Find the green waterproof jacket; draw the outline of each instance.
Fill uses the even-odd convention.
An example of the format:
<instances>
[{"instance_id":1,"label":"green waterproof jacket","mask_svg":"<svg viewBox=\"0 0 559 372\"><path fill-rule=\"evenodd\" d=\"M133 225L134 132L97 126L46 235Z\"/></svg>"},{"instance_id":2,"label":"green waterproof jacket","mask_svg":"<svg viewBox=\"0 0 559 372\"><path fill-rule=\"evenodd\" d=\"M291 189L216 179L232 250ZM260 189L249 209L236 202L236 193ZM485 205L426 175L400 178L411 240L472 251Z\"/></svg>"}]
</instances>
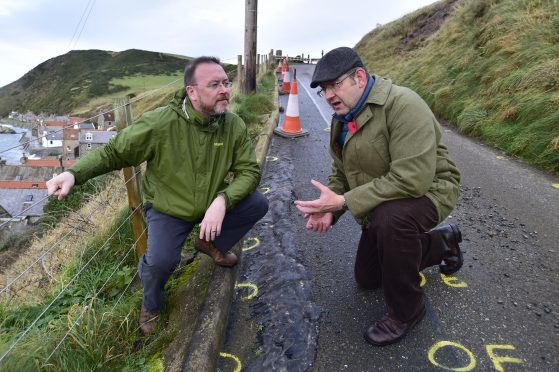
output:
<instances>
[{"instance_id":1,"label":"green waterproof jacket","mask_svg":"<svg viewBox=\"0 0 559 372\"><path fill-rule=\"evenodd\" d=\"M255 190L260 181L261 173L245 124L236 114L229 113L216 117L209 117L195 111L187 98L184 89L180 89L168 105L145 113L132 125L124 129L108 143L82 158L69 169L75 176L77 185L91 178L110 171L147 162L146 170L142 180L143 203L151 202L155 210L192 222L197 222L201 220L210 204L219 193L224 193L228 209ZM229 172L233 172L234 178L228 184L225 180Z\"/></svg>"},{"instance_id":2,"label":"green waterproof jacket","mask_svg":"<svg viewBox=\"0 0 559 372\"><path fill-rule=\"evenodd\" d=\"M426 195L434 204L438 212L439 222L446 218L455 206L459 193L460 173L451 159L445 146L440 142L441 136L438 122L426 103L413 90L393 84L391 80L375 76L375 83L364 105L356 117L357 129L355 133L348 132L342 151L336 140L342 128L342 123L334 119L331 125L330 152L333 159L332 171L328 183L329 188L339 194L344 194L348 208L357 221L365 227L368 222L368 215L376 206L385 201L403 198L416 198ZM336 221L343 212L339 212L335 214Z\"/></svg>"}]
</instances>

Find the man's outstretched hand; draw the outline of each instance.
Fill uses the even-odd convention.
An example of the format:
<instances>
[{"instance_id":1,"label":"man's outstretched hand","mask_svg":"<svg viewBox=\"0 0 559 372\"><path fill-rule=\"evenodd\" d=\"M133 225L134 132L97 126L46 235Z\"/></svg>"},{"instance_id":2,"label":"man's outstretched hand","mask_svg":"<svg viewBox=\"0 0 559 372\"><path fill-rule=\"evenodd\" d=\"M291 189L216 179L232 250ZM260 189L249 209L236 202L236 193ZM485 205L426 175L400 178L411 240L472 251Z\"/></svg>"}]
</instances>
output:
<instances>
[{"instance_id":1,"label":"man's outstretched hand","mask_svg":"<svg viewBox=\"0 0 559 372\"><path fill-rule=\"evenodd\" d=\"M63 200L69 193L75 183L75 178L73 174L66 171L54 177L50 180L46 182L49 197L51 195L57 196L58 200Z\"/></svg>"},{"instance_id":2,"label":"man's outstretched hand","mask_svg":"<svg viewBox=\"0 0 559 372\"><path fill-rule=\"evenodd\" d=\"M334 219L333 212L343 209L344 197L335 193L326 186L315 180L311 180L311 182L320 192L319 198L311 201L305 201L297 200L294 202L298 210L302 212L307 220L306 228L313 231L320 233L329 231L330 228Z\"/></svg>"},{"instance_id":3,"label":"man's outstretched hand","mask_svg":"<svg viewBox=\"0 0 559 372\"><path fill-rule=\"evenodd\" d=\"M344 197L335 193L326 186L315 180L311 180L311 183L320 191L320 195L319 199L308 201L297 200L294 202L298 210L306 214L334 212L342 209L344 202Z\"/></svg>"}]
</instances>

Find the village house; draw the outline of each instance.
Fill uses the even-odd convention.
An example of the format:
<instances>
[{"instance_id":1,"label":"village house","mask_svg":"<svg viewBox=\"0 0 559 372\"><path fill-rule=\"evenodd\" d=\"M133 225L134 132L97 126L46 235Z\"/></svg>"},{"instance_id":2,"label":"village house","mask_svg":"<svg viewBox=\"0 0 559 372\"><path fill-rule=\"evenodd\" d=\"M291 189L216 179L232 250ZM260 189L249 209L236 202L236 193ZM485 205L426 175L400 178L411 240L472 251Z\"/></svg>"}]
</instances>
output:
<instances>
[{"instance_id":1,"label":"village house","mask_svg":"<svg viewBox=\"0 0 559 372\"><path fill-rule=\"evenodd\" d=\"M80 130L75 128L65 128L63 131L63 155L62 153L63 159L67 160L74 159L79 157L79 150L80 138L79 134Z\"/></svg>"},{"instance_id":2,"label":"village house","mask_svg":"<svg viewBox=\"0 0 559 372\"><path fill-rule=\"evenodd\" d=\"M91 130L81 130L80 133L80 146L79 153L80 157L83 156L89 152L94 150L99 147L109 142L109 140L117 135L117 132L113 131Z\"/></svg>"},{"instance_id":3,"label":"village house","mask_svg":"<svg viewBox=\"0 0 559 372\"><path fill-rule=\"evenodd\" d=\"M97 125L97 129L102 130L106 130L114 126L115 124L115 116L114 112L107 112L99 115Z\"/></svg>"},{"instance_id":4,"label":"village house","mask_svg":"<svg viewBox=\"0 0 559 372\"><path fill-rule=\"evenodd\" d=\"M63 130L64 126L48 126L42 128L41 139L41 143L42 147L47 148L55 148L63 146Z\"/></svg>"}]
</instances>

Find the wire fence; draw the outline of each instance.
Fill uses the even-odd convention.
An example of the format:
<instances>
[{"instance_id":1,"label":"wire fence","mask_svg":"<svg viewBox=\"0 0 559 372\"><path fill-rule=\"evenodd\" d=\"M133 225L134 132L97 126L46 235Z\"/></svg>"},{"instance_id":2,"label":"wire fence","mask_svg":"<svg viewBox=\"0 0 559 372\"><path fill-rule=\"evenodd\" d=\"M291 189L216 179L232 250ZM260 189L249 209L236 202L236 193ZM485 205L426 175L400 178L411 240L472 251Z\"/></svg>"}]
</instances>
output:
<instances>
[{"instance_id":1,"label":"wire fence","mask_svg":"<svg viewBox=\"0 0 559 372\"><path fill-rule=\"evenodd\" d=\"M135 211L134 209L128 216L117 228L105 241L101 246L66 284L65 284L57 295L43 310L33 321L17 338L8 348L0 358L0 364L6 357L15 347L31 330L43 316L63 294L67 291L70 286L78 277L89 265L100 252L107 246L110 241L116 234L130 219ZM133 246L135 246L135 242Z\"/></svg>"},{"instance_id":2,"label":"wire fence","mask_svg":"<svg viewBox=\"0 0 559 372\"><path fill-rule=\"evenodd\" d=\"M12 285L20 279L27 273L38 263L47 255L52 252L55 248L69 236L74 233L77 229L88 221L105 203L99 202L98 205L77 224L73 228L69 230L60 238L40 255L37 258L33 263L26 268L14 278L4 287L0 291L0 295L7 291ZM135 180L140 172L139 169L134 175L135 177L131 178L115 191L112 196L118 195L116 191L123 190L125 189L127 183Z\"/></svg>"},{"instance_id":3,"label":"wire fence","mask_svg":"<svg viewBox=\"0 0 559 372\"><path fill-rule=\"evenodd\" d=\"M136 182L141 171L138 166L131 177L121 186L112 192L105 201L98 201L96 206L76 224L67 231L51 245L45 249L27 266L6 284L0 291L0 295L5 294L20 280L48 255L50 254L66 240L73 235L105 205L110 205L115 198L120 196L129 183ZM135 209L132 209L126 218L112 233L101 246L79 269L76 273L61 289L51 302L44 307L37 317L15 339L3 352L0 358L0 366L21 341L27 336L40 320L65 293L82 273L108 244L111 239L128 223L132 217L142 206L138 205ZM132 99L120 105L116 105L110 110L103 112L77 123L70 124L48 134L60 132L66 129L92 120L108 113L115 112L138 101L154 95L158 92L182 80L176 79L171 82ZM95 290L93 296L87 295L83 298L91 298L95 300L122 266L141 238L145 238L147 229L144 229L131 246L101 287ZM88 305L85 305L80 313L43 363L47 363L60 348L88 309ZM43 135L15 146L0 151L1 154L19 147L24 147L47 136ZM137 276L136 272L119 296L113 306L113 311ZM36 206L44 202L49 197L48 195L19 213L21 215ZM9 219L0 224L0 229L13 220ZM130 125L129 118L125 114L124 119L126 125Z\"/></svg>"},{"instance_id":4,"label":"wire fence","mask_svg":"<svg viewBox=\"0 0 559 372\"><path fill-rule=\"evenodd\" d=\"M128 256L134 249L140 238L139 236L128 250L116 267L103 284L95 293L92 297L91 303L93 299L97 298L110 281L115 274L120 268L125 261ZM63 343L78 323L84 314L88 310L88 306L86 305L65 334L59 342L46 359L45 363L49 361L50 359ZM123 295L129 287L133 281L136 276L135 274L130 281L113 306L113 312L114 309L120 301ZM147 229L143 229L142 236L146 233ZM132 214L131 212L129 219Z\"/></svg>"}]
</instances>

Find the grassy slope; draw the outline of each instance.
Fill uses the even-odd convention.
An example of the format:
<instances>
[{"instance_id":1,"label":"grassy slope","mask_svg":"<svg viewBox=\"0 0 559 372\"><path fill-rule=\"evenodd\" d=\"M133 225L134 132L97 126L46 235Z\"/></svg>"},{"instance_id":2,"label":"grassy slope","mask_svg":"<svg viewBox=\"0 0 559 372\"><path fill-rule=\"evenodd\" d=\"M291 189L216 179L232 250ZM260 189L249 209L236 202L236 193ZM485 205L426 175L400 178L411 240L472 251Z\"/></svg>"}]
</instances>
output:
<instances>
[{"instance_id":1,"label":"grassy slope","mask_svg":"<svg viewBox=\"0 0 559 372\"><path fill-rule=\"evenodd\" d=\"M468 134L478 136L488 143L555 173L559 171L559 3L551 0L472 0L462 1L444 0L406 16L399 20L373 30L356 45L356 49L363 57L367 66L372 72L392 78L398 84L409 86L426 99L437 115L457 125L459 129ZM436 33L430 35L429 28L437 17L450 7L450 13Z\"/></svg>"}]
</instances>

